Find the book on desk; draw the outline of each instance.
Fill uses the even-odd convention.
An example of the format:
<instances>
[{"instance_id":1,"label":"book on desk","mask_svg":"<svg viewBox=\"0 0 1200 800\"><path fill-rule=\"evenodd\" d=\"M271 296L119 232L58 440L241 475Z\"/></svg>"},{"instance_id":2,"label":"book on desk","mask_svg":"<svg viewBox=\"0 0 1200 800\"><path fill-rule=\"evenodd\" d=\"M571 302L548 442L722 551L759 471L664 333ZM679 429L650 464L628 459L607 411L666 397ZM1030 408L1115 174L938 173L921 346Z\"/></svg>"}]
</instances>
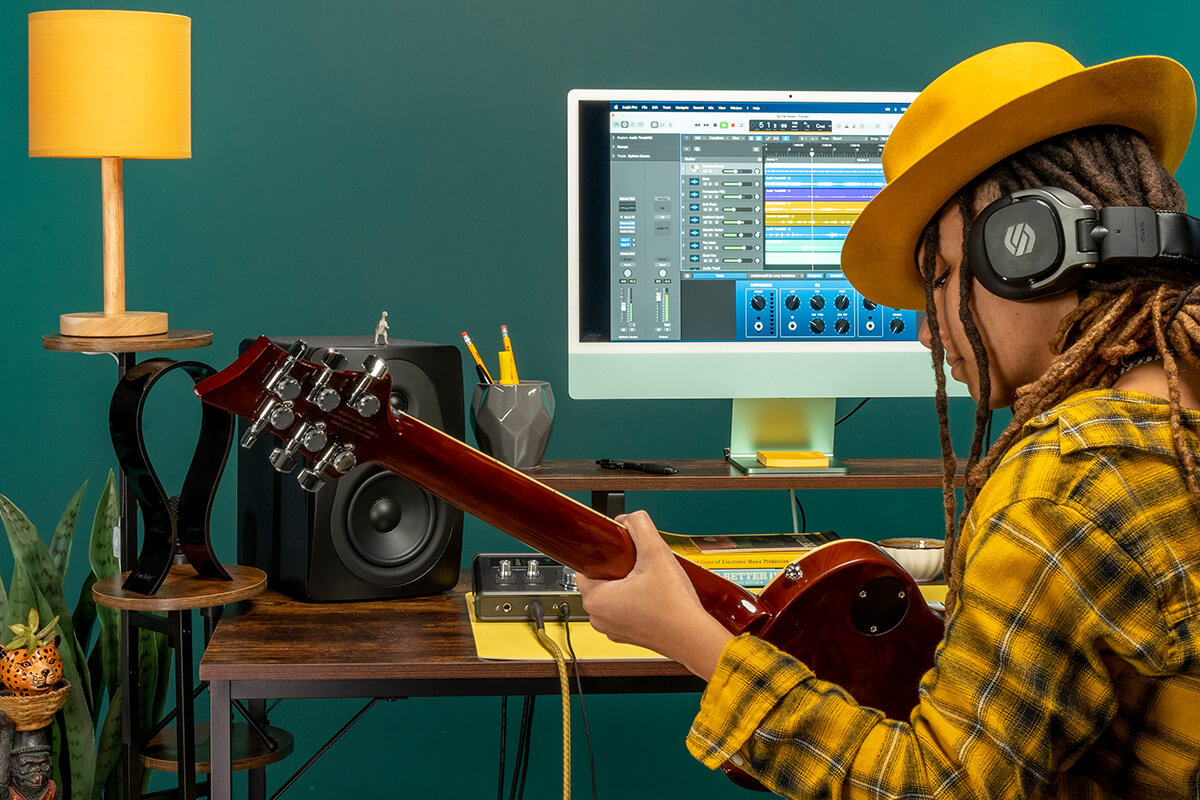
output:
<instances>
[{"instance_id":1,"label":"book on desk","mask_svg":"<svg viewBox=\"0 0 1200 800\"><path fill-rule=\"evenodd\" d=\"M808 533L756 534L736 534L717 536L691 536L666 533L661 534L673 552L725 578L745 587L752 588L765 586L785 567L797 558L814 549L838 538L834 531Z\"/></svg>"}]
</instances>

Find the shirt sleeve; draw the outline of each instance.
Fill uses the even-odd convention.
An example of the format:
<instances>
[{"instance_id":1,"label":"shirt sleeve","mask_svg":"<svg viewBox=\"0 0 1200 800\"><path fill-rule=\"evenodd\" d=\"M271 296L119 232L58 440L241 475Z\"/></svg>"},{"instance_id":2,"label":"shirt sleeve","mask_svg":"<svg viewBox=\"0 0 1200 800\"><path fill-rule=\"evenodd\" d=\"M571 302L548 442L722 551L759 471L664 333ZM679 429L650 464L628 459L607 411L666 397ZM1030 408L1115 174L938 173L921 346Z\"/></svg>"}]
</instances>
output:
<instances>
[{"instance_id":1,"label":"shirt sleeve","mask_svg":"<svg viewBox=\"0 0 1200 800\"><path fill-rule=\"evenodd\" d=\"M967 528L964 578L957 605L932 668L922 679L919 702L907 721L890 720L877 710L860 706L837 685L817 679L805 665L761 640L744 634L728 643L687 739L689 751L712 769L730 761L783 797L872 798L886 797L1017 798L1039 795L1094 742L1116 712L1114 685L1104 659L1114 655L1144 661L1154 648L1155 595L1144 572L1077 510L1034 498L1009 505Z\"/></svg>"}]
</instances>

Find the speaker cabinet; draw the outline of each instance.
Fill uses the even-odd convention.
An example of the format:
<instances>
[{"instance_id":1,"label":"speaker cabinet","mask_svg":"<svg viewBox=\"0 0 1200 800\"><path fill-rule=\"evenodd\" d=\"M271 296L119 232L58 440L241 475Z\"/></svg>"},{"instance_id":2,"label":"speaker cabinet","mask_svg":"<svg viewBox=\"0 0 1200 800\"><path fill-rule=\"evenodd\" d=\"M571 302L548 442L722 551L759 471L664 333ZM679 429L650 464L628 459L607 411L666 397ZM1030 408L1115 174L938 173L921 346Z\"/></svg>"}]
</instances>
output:
<instances>
[{"instance_id":1,"label":"speaker cabinet","mask_svg":"<svg viewBox=\"0 0 1200 800\"><path fill-rule=\"evenodd\" d=\"M373 464L361 464L313 494L298 488L294 474L278 474L267 459L279 440L264 433L251 449L238 449L238 562L265 570L270 586L293 596L321 603L420 596L439 593L454 587L459 577L463 520L462 511L394 473ZM295 337L271 340L285 349L297 338L303 338L311 348L307 360L317 362L327 349L336 349L348 358L347 369L361 369L366 356L373 353L386 360L392 382L391 413L405 412L462 440L464 436L463 361L455 346L405 341L375 347L367 337ZM243 352L254 340L246 339L240 347Z\"/></svg>"}]
</instances>

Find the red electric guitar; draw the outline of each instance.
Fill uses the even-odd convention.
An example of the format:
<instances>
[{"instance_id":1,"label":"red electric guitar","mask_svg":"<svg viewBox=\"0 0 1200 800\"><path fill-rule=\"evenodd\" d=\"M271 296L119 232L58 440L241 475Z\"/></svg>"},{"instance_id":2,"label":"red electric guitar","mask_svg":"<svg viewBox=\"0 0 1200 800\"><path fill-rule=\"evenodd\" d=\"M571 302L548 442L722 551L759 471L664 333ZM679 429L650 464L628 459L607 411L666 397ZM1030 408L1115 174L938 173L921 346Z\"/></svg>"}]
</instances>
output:
<instances>
[{"instance_id":1,"label":"red electric guitar","mask_svg":"<svg viewBox=\"0 0 1200 800\"><path fill-rule=\"evenodd\" d=\"M286 353L262 336L230 366L194 386L201 400L251 421L242 443L247 448L265 431L283 439L270 458L277 469L290 472L303 457L312 462L296 474L301 487L312 492L363 462L377 463L590 578L613 579L625 576L634 566L635 548L623 525L409 415L389 410L391 383L384 360L368 355L362 372L345 372L303 360L308 348L299 341ZM799 557L757 595L680 557L681 564L706 609L734 634L752 633L806 663L819 678L840 684L860 703L880 709L892 718L905 719L916 702L920 676L931 667L944 624L927 606L914 580L875 545L862 541L840 539ZM747 777L731 766L726 770L739 783L747 784Z\"/></svg>"}]
</instances>

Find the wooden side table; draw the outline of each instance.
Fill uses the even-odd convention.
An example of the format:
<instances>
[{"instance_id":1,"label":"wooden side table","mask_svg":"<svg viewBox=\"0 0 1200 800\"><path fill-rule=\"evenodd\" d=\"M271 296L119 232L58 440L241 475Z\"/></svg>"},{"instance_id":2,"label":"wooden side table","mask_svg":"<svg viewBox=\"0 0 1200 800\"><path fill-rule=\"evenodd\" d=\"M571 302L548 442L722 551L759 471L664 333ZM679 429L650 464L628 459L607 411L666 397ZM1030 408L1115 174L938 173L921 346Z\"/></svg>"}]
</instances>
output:
<instances>
[{"instance_id":1,"label":"wooden side table","mask_svg":"<svg viewBox=\"0 0 1200 800\"><path fill-rule=\"evenodd\" d=\"M224 605L254 597L266 590L266 574L255 568L237 565L227 566L233 581L225 581L197 575L189 565L175 565L156 595L144 595L121 588L127 573L112 576L93 585L93 596L98 605L121 611L122 742L124 746L125 784L123 795L130 799L139 797L141 767L178 773L178 797L191 800L198 796L197 775L210 772L207 725L196 726L193 701L205 685L194 686L192 635L192 612L199 610L204 618L204 639L207 646ZM174 652L176 707L146 742L147 732L137 730L141 712L139 693L140 666L137 656L137 631L140 627L166 635ZM291 752L294 740L286 731L256 723L249 715L246 724L239 724L233 735L233 769L252 770L280 760ZM175 725L165 728L173 715Z\"/></svg>"}]
</instances>

